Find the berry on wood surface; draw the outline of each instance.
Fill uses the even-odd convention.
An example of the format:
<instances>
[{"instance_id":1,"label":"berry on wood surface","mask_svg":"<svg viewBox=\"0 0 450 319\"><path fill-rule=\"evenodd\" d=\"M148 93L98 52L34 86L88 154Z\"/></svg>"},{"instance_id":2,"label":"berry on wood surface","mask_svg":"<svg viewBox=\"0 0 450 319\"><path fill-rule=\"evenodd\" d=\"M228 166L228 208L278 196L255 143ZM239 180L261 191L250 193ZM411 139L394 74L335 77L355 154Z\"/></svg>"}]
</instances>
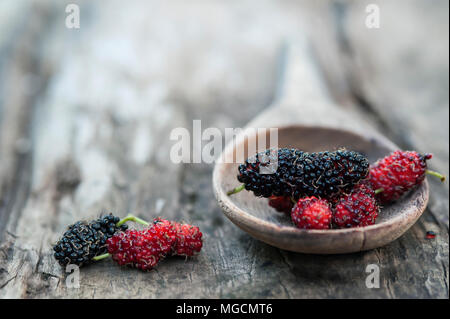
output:
<instances>
[{"instance_id":1,"label":"berry on wood surface","mask_svg":"<svg viewBox=\"0 0 450 319\"><path fill-rule=\"evenodd\" d=\"M337 228L362 227L374 224L380 211L380 208L375 198L375 193L368 183L363 183L358 185L348 194L339 199L333 210L333 226Z\"/></svg>"},{"instance_id":2,"label":"berry on wood surface","mask_svg":"<svg viewBox=\"0 0 450 319\"><path fill-rule=\"evenodd\" d=\"M107 241L108 248L108 252L119 265L125 265L137 268L143 270L151 270L157 265L159 261L170 255L192 256L201 250L203 243L202 238L202 234L197 226L179 223L160 218L156 218L150 226L142 230L128 230L124 232L119 232Z\"/></svg>"}]
</instances>

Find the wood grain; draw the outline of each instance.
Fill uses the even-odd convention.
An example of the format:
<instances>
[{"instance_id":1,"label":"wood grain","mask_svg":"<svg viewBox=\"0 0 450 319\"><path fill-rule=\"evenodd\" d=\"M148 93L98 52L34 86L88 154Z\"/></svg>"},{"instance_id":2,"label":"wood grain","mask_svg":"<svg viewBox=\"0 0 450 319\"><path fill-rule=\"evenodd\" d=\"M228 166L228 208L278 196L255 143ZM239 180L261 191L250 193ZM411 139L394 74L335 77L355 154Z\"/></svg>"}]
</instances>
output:
<instances>
[{"instance_id":1,"label":"wood grain","mask_svg":"<svg viewBox=\"0 0 450 319\"><path fill-rule=\"evenodd\" d=\"M309 35L330 89L330 99L339 102L339 109L352 112L346 119L346 126L356 122L369 129L379 130L401 146L436 153L435 168L448 174L448 135L441 132L448 126L448 58L448 49L441 47L442 30L448 30L448 4L440 2L428 10L420 10L426 1L407 1L397 5L383 3L380 7L418 31L424 23L434 37L387 23L378 34L377 46L366 42L364 28L352 26L352 21L361 21L364 6L353 1L321 2L268 1L257 4L253 1L227 2L211 1L189 2L129 1L125 7L121 1L72 1L81 5L81 28L76 30L64 28L64 4L57 1L5 1L0 4L0 157L0 297L39 298L217 298L248 297L275 298L448 298L448 187L431 182L430 208L414 227L391 245L370 252L333 256L314 256L283 251L255 240L224 218L213 196L211 181L212 165L200 164L173 165L167 158L170 147L169 133L173 127L191 127L193 119L202 119L202 127L241 127L269 105L277 93L277 60L283 41ZM146 219L160 215L197 224L205 234L205 247L197 258L166 260L150 273L120 268L109 261L81 269L80 289L67 289L65 281L66 275L51 257L51 247L69 223L108 211L122 215L132 212ZM379 264L381 273L381 288L365 288L366 266L372 263ZM412 52L421 63L401 63L403 56L394 52ZM439 234L434 241L425 239L426 230L434 230ZM398 37L411 40L397 45L390 35L395 30ZM369 65L379 72L375 78L367 71ZM421 53L438 47L438 55ZM413 80L423 77L419 90ZM415 104L413 112L406 107L391 108ZM384 60L380 51L389 47ZM399 9L408 15L395 14Z\"/></svg>"}]
</instances>

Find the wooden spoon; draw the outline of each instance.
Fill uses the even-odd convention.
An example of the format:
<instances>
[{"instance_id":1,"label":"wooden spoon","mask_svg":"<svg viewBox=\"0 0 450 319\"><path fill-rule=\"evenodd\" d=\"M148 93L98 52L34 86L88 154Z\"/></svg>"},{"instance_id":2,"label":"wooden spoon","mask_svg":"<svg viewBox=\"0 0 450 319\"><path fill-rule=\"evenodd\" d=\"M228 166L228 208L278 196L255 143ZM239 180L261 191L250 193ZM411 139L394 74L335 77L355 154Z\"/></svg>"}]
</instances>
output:
<instances>
[{"instance_id":1,"label":"wooden spoon","mask_svg":"<svg viewBox=\"0 0 450 319\"><path fill-rule=\"evenodd\" d=\"M245 127L244 132L224 148L223 157L234 155L240 150L243 142L245 151L249 143L269 137L267 133L247 134L251 128L278 128L278 147L292 147L307 151L333 150L342 147L364 153L371 162L400 148L380 134L358 114L333 104L329 96L305 42L290 45L284 56L285 72L283 90L274 104L259 115ZM305 230L296 228L288 217L268 206L267 199L255 197L253 193L245 191L229 196L225 193L239 185L236 177L239 163L216 162L213 174L213 184L215 196L224 213L232 222L255 238L274 246L291 251L318 254L332 254L358 252L383 246L398 238L414 224L424 211L428 202L429 190L427 180L394 204L383 207L376 223L370 226L358 228L323 230ZM267 147L258 145L257 151L262 151Z\"/></svg>"}]
</instances>

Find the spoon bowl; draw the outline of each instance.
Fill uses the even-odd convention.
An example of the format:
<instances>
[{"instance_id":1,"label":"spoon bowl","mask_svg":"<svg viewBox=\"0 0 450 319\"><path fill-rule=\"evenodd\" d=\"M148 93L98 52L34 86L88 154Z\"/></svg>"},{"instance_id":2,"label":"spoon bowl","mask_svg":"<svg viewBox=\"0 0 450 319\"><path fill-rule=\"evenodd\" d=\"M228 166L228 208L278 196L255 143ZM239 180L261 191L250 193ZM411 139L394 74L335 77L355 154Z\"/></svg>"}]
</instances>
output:
<instances>
[{"instance_id":1,"label":"spoon bowl","mask_svg":"<svg viewBox=\"0 0 450 319\"><path fill-rule=\"evenodd\" d=\"M320 230L297 229L288 216L277 211L268 205L268 199L254 196L252 192L244 191L230 196L226 193L240 184L237 180L238 167L239 163L217 162L212 176L215 196L224 213L232 222L255 238L273 246L290 251L315 254L332 254L349 253L373 249L388 244L402 235L413 225L425 210L429 195L429 188L426 180L399 200L382 208L376 223L370 226L355 228ZM278 146L298 149L310 152L333 150L343 147L347 149L357 151L367 156L371 163L397 149L394 144L380 135L368 133L364 135L344 129L302 125L278 126ZM248 135L227 146L222 155L227 158L239 150L247 150L247 146L258 141L262 135ZM245 158L252 154L245 153Z\"/></svg>"}]
</instances>

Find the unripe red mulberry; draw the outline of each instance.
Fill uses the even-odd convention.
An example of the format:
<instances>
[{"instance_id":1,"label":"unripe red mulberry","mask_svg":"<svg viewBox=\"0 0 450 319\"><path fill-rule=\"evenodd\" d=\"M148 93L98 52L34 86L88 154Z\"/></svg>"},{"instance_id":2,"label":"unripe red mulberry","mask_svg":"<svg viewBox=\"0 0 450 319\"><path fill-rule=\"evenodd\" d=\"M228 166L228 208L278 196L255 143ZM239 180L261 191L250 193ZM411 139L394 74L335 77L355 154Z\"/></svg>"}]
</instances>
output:
<instances>
[{"instance_id":1,"label":"unripe red mulberry","mask_svg":"<svg viewBox=\"0 0 450 319\"><path fill-rule=\"evenodd\" d=\"M291 213L291 217L293 222L298 228L307 229L329 229L331 224L332 212L328 201L314 197L300 198L297 203L293 209Z\"/></svg>"},{"instance_id":2,"label":"unripe red mulberry","mask_svg":"<svg viewBox=\"0 0 450 319\"><path fill-rule=\"evenodd\" d=\"M445 177L435 172L427 170L427 165L426 161L432 158L431 154L422 155L414 151L396 151L391 154L377 161L371 168L369 174L369 179L374 189L378 189L383 190L377 196L381 203L386 203L397 200L404 194L415 186L421 183L424 179L426 173L438 176L443 181Z\"/></svg>"},{"instance_id":3,"label":"unripe red mulberry","mask_svg":"<svg viewBox=\"0 0 450 319\"><path fill-rule=\"evenodd\" d=\"M67 230L62 237L53 247L55 260L56 258L61 266L65 266L69 264L73 264L81 266L91 263L93 258L106 252L106 240L114 235L118 231L127 229L127 225L116 226L119 221L119 218L110 214L89 222L79 221L74 224L69 226Z\"/></svg>"},{"instance_id":4,"label":"unripe red mulberry","mask_svg":"<svg viewBox=\"0 0 450 319\"><path fill-rule=\"evenodd\" d=\"M121 265L128 265L143 270L150 270L156 266L159 261L167 256L174 255L192 256L202 248L202 234L198 227L166 220L161 218L156 218L151 226L143 230L127 230L126 232L118 233L107 241L109 253L115 261Z\"/></svg>"},{"instance_id":5,"label":"unripe red mulberry","mask_svg":"<svg viewBox=\"0 0 450 319\"><path fill-rule=\"evenodd\" d=\"M203 245L202 237L202 233L197 226L194 226L187 224L174 223L176 231L176 242L173 248L173 254L181 256L192 256L196 253L200 252Z\"/></svg>"},{"instance_id":6,"label":"unripe red mulberry","mask_svg":"<svg viewBox=\"0 0 450 319\"><path fill-rule=\"evenodd\" d=\"M375 198L375 193L371 187L366 182L355 187L350 194L343 196L337 203L333 211L333 226L340 228L361 227L374 224L379 213L380 209Z\"/></svg>"},{"instance_id":7,"label":"unripe red mulberry","mask_svg":"<svg viewBox=\"0 0 450 319\"><path fill-rule=\"evenodd\" d=\"M289 215L291 214L291 211L294 205L294 204L290 197L280 196L271 196L268 202L269 206L273 207L274 208L278 211L286 214Z\"/></svg>"}]
</instances>

